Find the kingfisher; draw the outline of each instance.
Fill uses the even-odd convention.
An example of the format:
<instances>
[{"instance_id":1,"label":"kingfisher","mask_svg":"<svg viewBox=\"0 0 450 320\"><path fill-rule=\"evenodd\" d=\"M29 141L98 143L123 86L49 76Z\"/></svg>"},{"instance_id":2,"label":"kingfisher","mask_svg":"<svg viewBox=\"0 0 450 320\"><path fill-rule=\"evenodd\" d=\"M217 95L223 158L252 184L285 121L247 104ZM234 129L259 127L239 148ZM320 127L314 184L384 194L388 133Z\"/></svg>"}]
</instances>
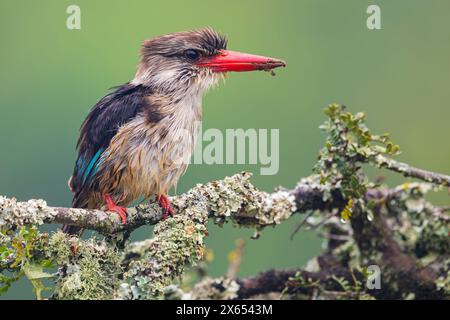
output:
<instances>
[{"instance_id":1,"label":"kingfisher","mask_svg":"<svg viewBox=\"0 0 450 320\"><path fill-rule=\"evenodd\" d=\"M69 184L70 189L74 193L72 207L76 208L99 209L115 212L120 216L122 223L127 223L126 207L138 199L155 197L163 210L163 219L173 212L168 195L169 190L176 187L178 180L186 170L196 142L196 136L202 116L202 98L205 92L223 79L227 72L238 72L260 70L271 71L275 68L286 66L285 62L278 59L227 50L227 38L209 27L196 30L174 33L160 36L144 41L140 53L140 60L133 80L116 87L94 105L81 126L77 147L78 154ZM82 228L64 224L63 231L70 234L82 234Z\"/></svg>"}]
</instances>

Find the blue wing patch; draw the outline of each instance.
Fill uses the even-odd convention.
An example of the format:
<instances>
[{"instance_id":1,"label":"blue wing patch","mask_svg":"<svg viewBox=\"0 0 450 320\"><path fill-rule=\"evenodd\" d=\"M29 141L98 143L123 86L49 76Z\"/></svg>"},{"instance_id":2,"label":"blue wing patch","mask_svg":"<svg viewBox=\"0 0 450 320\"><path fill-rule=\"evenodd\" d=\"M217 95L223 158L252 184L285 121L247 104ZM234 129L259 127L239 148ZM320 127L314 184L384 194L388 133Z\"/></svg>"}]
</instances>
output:
<instances>
[{"instance_id":1,"label":"blue wing patch","mask_svg":"<svg viewBox=\"0 0 450 320\"><path fill-rule=\"evenodd\" d=\"M104 148L100 148L95 154L86 166L86 159L84 156L80 156L77 161L76 163L78 175L78 177L82 177L82 179L76 179L77 182L81 181L81 183L80 187L83 187L87 181L88 181L94 176L98 169L101 163L101 158L100 160L101 155L104 150ZM75 183L73 187L78 188L78 187Z\"/></svg>"},{"instance_id":2,"label":"blue wing patch","mask_svg":"<svg viewBox=\"0 0 450 320\"><path fill-rule=\"evenodd\" d=\"M100 148L91 160L88 165L83 175L83 179L82 181L83 185L85 183L87 178L93 176L97 170L98 168L98 164L96 167L93 173L92 170L94 167L94 166L99 158L104 149L102 148Z\"/></svg>"}]
</instances>

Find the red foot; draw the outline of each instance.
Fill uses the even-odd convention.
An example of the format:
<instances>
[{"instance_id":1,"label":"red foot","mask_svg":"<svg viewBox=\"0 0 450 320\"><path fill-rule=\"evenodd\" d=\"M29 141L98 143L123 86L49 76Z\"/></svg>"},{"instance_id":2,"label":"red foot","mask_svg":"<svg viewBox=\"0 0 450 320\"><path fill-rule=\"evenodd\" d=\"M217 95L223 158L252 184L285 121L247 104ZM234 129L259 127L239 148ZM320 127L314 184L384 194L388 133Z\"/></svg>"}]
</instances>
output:
<instances>
[{"instance_id":1,"label":"red foot","mask_svg":"<svg viewBox=\"0 0 450 320\"><path fill-rule=\"evenodd\" d=\"M173 209L172 209L170 200L168 196L164 195L159 195L158 194L157 199L164 211L162 218L163 220L167 218L169 214L172 216L174 215Z\"/></svg>"},{"instance_id":2,"label":"red foot","mask_svg":"<svg viewBox=\"0 0 450 320\"><path fill-rule=\"evenodd\" d=\"M105 194L104 197L108 207L108 211L113 211L117 213L120 217L122 221L123 225L127 223L127 215L126 208L116 205L109 194Z\"/></svg>"}]
</instances>

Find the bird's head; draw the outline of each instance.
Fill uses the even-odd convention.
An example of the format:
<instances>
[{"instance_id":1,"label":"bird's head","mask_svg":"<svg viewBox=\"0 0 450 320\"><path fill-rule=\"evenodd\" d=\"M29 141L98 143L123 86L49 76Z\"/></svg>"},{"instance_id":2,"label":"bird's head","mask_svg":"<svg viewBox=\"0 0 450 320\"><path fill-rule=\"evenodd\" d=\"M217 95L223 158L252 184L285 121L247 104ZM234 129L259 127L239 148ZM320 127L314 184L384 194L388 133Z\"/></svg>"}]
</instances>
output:
<instances>
[{"instance_id":1,"label":"bird's head","mask_svg":"<svg viewBox=\"0 0 450 320\"><path fill-rule=\"evenodd\" d=\"M144 41L141 51L141 60L138 66L136 75L133 82L146 85L161 93L177 95L182 94L188 94L195 90L200 94L216 83L227 72L232 71L239 72L243 71L268 70L286 65L285 62L277 59L231 51L227 50L227 41L224 36L209 28L197 30L175 33L161 36Z\"/></svg>"}]
</instances>

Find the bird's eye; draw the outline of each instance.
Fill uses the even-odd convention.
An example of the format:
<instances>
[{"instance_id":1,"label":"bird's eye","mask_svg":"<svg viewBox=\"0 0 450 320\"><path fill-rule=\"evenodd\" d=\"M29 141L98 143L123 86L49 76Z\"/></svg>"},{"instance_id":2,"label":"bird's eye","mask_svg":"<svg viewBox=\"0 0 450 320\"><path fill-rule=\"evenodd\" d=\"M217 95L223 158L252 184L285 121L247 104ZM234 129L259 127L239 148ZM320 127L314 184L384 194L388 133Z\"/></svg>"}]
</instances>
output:
<instances>
[{"instance_id":1,"label":"bird's eye","mask_svg":"<svg viewBox=\"0 0 450 320\"><path fill-rule=\"evenodd\" d=\"M197 60L200 56L200 54L197 50L191 49L189 49L184 52L184 56L188 59L192 61L193 61Z\"/></svg>"}]
</instances>

